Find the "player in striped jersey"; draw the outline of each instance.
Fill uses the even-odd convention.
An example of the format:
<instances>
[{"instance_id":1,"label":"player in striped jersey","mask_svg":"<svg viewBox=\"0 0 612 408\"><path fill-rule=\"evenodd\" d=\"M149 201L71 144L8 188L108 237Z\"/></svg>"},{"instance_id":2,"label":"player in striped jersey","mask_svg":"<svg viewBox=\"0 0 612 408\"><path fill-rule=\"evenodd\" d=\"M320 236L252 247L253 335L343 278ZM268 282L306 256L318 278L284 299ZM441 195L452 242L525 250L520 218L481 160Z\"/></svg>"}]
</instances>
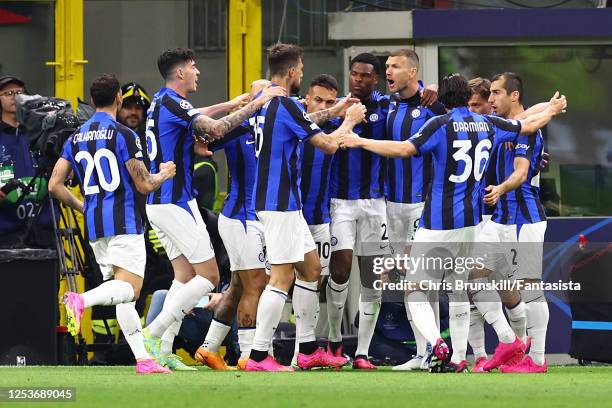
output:
<instances>
[{"instance_id":1,"label":"player in striped jersey","mask_svg":"<svg viewBox=\"0 0 612 408\"><path fill-rule=\"evenodd\" d=\"M195 109L186 99L187 95L196 91L199 72L196 66L194 51L179 48L165 51L158 59L158 68L166 83L154 97L148 112L146 133L152 173L156 173L162 160L173 160L178 164L176 178L162 184L161 188L148 196L146 209L149 220L171 261L175 276L162 310L153 322L144 330L145 342L148 348L170 367L181 369L185 366L171 353L173 340L180 327L183 317L197 304L200 299L214 289L219 279L219 273L209 236L196 203L192 184L194 149L194 132L215 139L221 138L226 133L239 125L273 96L285 94L283 90L268 88L263 91L261 96L233 113L218 120L213 119L203 112L210 113L219 109Z\"/></svg>"},{"instance_id":2,"label":"player in striped jersey","mask_svg":"<svg viewBox=\"0 0 612 408\"><path fill-rule=\"evenodd\" d=\"M487 187L488 193L485 197L485 203L496 204L492 220L481 229L478 240L484 242L517 243L509 248L503 247L512 266L502 276L527 282L542 282L542 267L543 245L546 228L546 216L539 199L539 175L543 154L543 140L540 129L537 132L529 136L529 143L518 143L509 150L501 146L491 152L497 158L497 165L490 167L489 171L495 176L495 183ZM519 337L525 338L527 323L532 344L529 356L524 356L504 365L501 372L535 373L548 371L544 356L546 333L548 319L548 308L543 291L527 291L504 293L502 299L512 327ZM525 112L522 104L523 98L523 84L521 78L514 73L508 72L494 76L491 85L491 94L489 100L496 114L500 117L511 119L520 118ZM507 268L508 262L502 262ZM486 365L482 369L490 367Z\"/></svg>"},{"instance_id":3,"label":"player in striped jersey","mask_svg":"<svg viewBox=\"0 0 612 408\"><path fill-rule=\"evenodd\" d=\"M341 366L345 360L336 359L317 347L314 332L318 317L318 284L321 268L313 239L301 212L300 175L300 159L298 153L298 143L310 143L327 153L336 152L338 135L350 132L355 125L363 120L365 108L361 105L354 105L347 109L344 122L335 132L327 135L312 121L297 101L286 97L278 97L265 104L252 120L256 154L258 158L252 205L263 225L268 258L271 265L271 278L260 299L257 312L257 326L249 359L246 365L247 371L293 371L291 367L283 367L268 355L269 345L279 320L290 287L294 280L293 304L299 336L299 352L297 361L300 368L308 368L320 366ZM289 44L278 44L269 49L268 60L272 83L292 93L299 91L303 67L301 47ZM346 99L338 105L346 107ZM299 272L295 277L294 268Z\"/></svg>"},{"instance_id":4,"label":"player in striped jersey","mask_svg":"<svg viewBox=\"0 0 612 408\"><path fill-rule=\"evenodd\" d=\"M233 273L230 286L214 311L214 317L203 344L196 352L195 358L214 369L228 369L218 350L230 329L231 322L237 315L238 333L241 355L238 365L243 370L248 359L255 330L255 320L259 298L268 281L265 271L265 245L262 226L251 207L251 203L256 167L256 161L254 143L247 120L242 125L233 130L224 138L208 145L209 151L225 150L230 180L229 192L218 222L219 231L230 260L230 266ZM250 93L251 99L270 83L266 80L259 80L252 83Z\"/></svg>"},{"instance_id":5,"label":"player in striped jersey","mask_svg":"<svg viewBox=\"0 0 612 408\"><path fill-rule=\"evenodd\" d=\"M427 188L431 181L432 161L431 155L425 155L420 157L392 158L386 161L387 216L390 245L394 254L410 253L409 245L412 240L422 212ZM418 131L426 121L435 116L446 113L443 105L437 102L428 107L424 105L421 99L422 85L418 82L419 60L418 55L411 49L400 49L391 53L386 62L386 79L390 92L397 95L397 100L392 100L387 120L386 139L400 141L408 139ZM426 368L421 362L426 354L427 341L413 323L407 303L406 305L407 315L416 340L417 350L416 356L404 364L396 366L394 370L408 370ZM439 309L436 299L432 299L432 306L437 318Z\"/></svg>"},{"instance_id":6,"label":"player in striped jersey","mask_svg":"<svg viewBox=\"0 0 612 408\"><path fill-rule=\"evenodd\" d=\"M367 151L351 150L341 150L336 153L332 165L330 184L331 239L332 251L330 266L330 276L326 289L329 324L329 351L337 356L343 355L341 328L344 307L348 294L348 284L352 265L353 251L357 254L361 276L359 311L358 344L353 365L355 369L373 369L377 368L368 360L368 351L375 327L381 300L381 291L373 289L372 257L389 253L387 231L386 208L384 196L383 160L380 156ZM381 140L385 138L385 124L389 106L389 97L375 90L380 69L378 60L373 54L363 53L352 59L349 68L349 92L367 107L366 122L357 125L354 130L360 137Z\"/></svg>"},{"instance_id":7,"label":"player in striped jersey","mask_svg":"<svg viewBox=\"0 0 612 408\"><path fill-rule=\"evenodd\" d=\"M331 245L329 203L329 182L331 166L334 154L328 154L316 148L311 143L301 143L300 148L301 167L302 171L300 186L303 204L302 211L315 243L321 266L321 276L329 275L329 260L331 252ZM338 91L338 83L332 75L322 74L314 77L311 81L305 100L306 112L310 114L328 109L335 105ZM330 133L339 126L336 119L319 125L323 131ZM296 340L294 356L292 363L293 367L297 365L298 348L299 344Z\"/></svg>"},{"instance_id":8,"label":"player in striped jersey","mask_svg":"<svg viewBox=\"0 0 612 408\"><path fill-rule=\"evenodd\" d=\"M134 307L142 286L145 271L146 253L143 232L143 218L136 201L139 193L145 194L157 190L164 181L174 176L176 170L173 162L160 163L159 173L151 176L142 161L143 155L138 136L130 129L116 121L116 115L122 100L118 79L113 75L106 74L96 79L90 88L92 100L96 108L95 114L74 133L65 143L61 157L56 164L49 185L49 191L63 203L84 213L85 230L97 262L100 266L104 281L101 285L82 294L67 292L64 297L69 329L72 335L76 336L80 329L80 321L84 308L96 305L116 305L117 320L137 361L136 373L169 373L170 371L158 365L147 352L144 345L140 319ZM64 183L72 169L77 175L85 201L81 202L65 187Z\"/></svg>"},{"instance_id":9,"label":"player in striped jersey","mask_svg":"<svg viewBox=\"0 0 612 408\"><path fill-rule=\"evenodd\" d=\"M434 174L418 229L415 235L413 254L422 254L429 259L433 256L464 260L472 254L472 244L475 240L475 227L481 220L481 199L480 186L491 148L502 142L515 141L519 136L533 133L551 120L554 115L564 112L567 104L564 96L555 95L546 109L521 121L507 120L492 116L483 116L470 112L467 107L470 91L466 79L458 73L442 79L440 86L440 100L450 112L431 119L409 141L377 141L349 135L341 137L341 146L363 148L388 157L406 157L418 154L432 153L434 160ZM424 289L429 288L427 281L434 283L444 280L451 283L465 279L467 273L458 273L452 267L447 270L417 267L409 281L425 286L415 286L408 295L409 307L416 325L433 347L432 370L465 371L467 365L465 358L469 325L469 303L465 294L456 283L449 296L453 313L464 318L451 320L451 330L453 341L453 359L448 363L449 348L442 339ZM524 344L514 333L503 316L500 303L480 302L484 290L472 294L474 302L485 317L497 332L500 342L493 358L504 363L524 349Z\"/></svg>"}]
</instances>

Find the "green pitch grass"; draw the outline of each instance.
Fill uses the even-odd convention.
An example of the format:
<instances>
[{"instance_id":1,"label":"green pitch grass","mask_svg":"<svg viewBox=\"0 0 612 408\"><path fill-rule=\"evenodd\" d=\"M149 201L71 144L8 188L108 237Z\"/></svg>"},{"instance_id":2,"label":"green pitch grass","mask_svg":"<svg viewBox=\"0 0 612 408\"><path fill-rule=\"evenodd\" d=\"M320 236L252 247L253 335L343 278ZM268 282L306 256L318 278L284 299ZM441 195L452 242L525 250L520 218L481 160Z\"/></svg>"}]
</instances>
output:
<instances>
[{"instance_id":1,"label":"green pitch grass","mask_svg":"<svg viewBox=\"0 0 612 408\"><path fill-rule=\"evenodd\" d=\"M164 407L226 408L236 406L251 408L258 407L400 407L493 407L573 407L590 408L610 406L610 392L612 381L612 367L553 367L544 375L462 374L399 373L384 369L374 372L359 372L346 369L341 372L326 371L275 373L214 372L204 368L197 372L181 372L168 375L136 375L132 367L0 367L0 387L76 387L77 403L14 403L0 402L0 406L87 407Z\"/></svg>"}]
</instances>

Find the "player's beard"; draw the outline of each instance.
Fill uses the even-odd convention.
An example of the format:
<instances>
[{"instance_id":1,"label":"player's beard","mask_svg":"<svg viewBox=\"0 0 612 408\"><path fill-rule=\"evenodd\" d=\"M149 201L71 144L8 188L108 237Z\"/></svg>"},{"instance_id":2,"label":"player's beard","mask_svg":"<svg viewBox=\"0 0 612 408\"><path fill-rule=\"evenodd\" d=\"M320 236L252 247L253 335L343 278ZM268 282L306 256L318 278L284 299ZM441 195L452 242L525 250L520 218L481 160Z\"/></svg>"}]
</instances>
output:
<instances>
[{"instance_id":1,"label":"player's beard","mask_svg":"<svg viewBox=\"0 0 612 408\"><path fill-rule=\"evenodd\" d=\"M290 86L290 95L295 95L299 94L301 86L301 84L299 83L292 83Z\"/></svg>"}]
</instances>

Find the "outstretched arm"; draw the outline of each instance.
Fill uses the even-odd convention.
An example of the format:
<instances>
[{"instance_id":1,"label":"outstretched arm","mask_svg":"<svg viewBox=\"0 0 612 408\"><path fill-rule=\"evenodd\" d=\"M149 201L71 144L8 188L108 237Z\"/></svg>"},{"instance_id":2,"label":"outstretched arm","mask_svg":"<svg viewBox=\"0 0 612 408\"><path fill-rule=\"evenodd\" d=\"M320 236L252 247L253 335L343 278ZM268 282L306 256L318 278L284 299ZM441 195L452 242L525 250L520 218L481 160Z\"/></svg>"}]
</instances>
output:
<instances>
[{"instance_id":1,"label":"outstretched arm","mask_svg":"<svg viewBox=\"0 0 612 408\"><path fill-rule=\"evenodd\" d=\"M409 141L400 141L374 140L360 137L353 133L340 137L340 146L344 148L351 147L359 147L385 157L408 157L416 155L417 151L415 145Z\"/></svg>"},{"instance_id":2,"label":"outstretched arm","mask_svg":"<svg viewBox=\"0 0 612 408\"><path fill-rule=\"evenodd\" d=\"M155 174L150 174L143 162L140 160L133 158L126 162L126 166L134 183L137 190L143 194L147 194L156 190L160 187L162 183L176 174L176 165L172 162L161 163L159 173Z\"/></svg>"},{"instance_id":3,"label":"outstretched arm","mask_svg":"<svg viewBox=\"0 0 612 408\"><path fill-rule=\"evenodd\" d=\"M521 134L526 135L534 133L539 129L546 125L553 117L566 111L567 105L567 101L565 95L560 95L557 91L554 96L553 96L545 109L538 113L531 115L525 119L520 121L521 123Z\"/></svg>"},{"instance_id":4,"label":"outstretched arm","mask_svg":"<svg viewBox=\"0 0 612 408\"><path fill-rule=\"evenodd\" d=\"M366 107L359 103L348 108L346 112L345 119L339 128L330 134L320 133L310 138L309 142L327 154L333 154L339 146L338 143L339 138L351 133L354 126L361 122L364 118L367 110Z\"/></svg>"},{"instance_id":5,"label":"outstretched arm","mask_svg":"<svg viewBox=\"0 0 612 408\"><path fill-rule=\"evenodd\" d=\"M245 93L231 100L213 105L212 106L204 107L197 109L203 114L212 117L226 114L234 110L242 107L248 103L249 99L249 93Z\"/></svg>"},{"instance_id":6,"label":"outstretched arm","mask_svg":"<svg viewBox=\"0 0 612 408\"><path fill-rule=\"evenodd\" d=\"M310 120L318 125L321 125L332 119L336 117L343 117L349 108L353 105L359 103L359 99L351 97L350 93L345 97L343 98L330 108L308 114Z\"/></svg>"},{"instance_id":7,"label":"outstretched arm","mask_svg":"<svg viewBox=\"0 0 612 408\"><path fill-rule=\"evenodd\" d=\"M49 181L48 188L50 194L66 205L80 212L83 212L83 203L75 197L72 193L64 184L65 181L72 169L70 162L64 158L60 158L57 162L53 170L51 178Z\"/></svg>"},{"instance_id":8,"label":"outstretched arm","mask_svg":"<svg viewBox=\"0 0 612 408\"><path fill-rule=\"evenodd\" d=\"M217 120L205 115L200 115L194 119L192 126L195 131L200 134L207 134L215 139L221 138L228 132L239 125L272 98L278 96L284 96L287 92L282 88L277 86L265 88L260 97L249 103L247 105L233 113Z\"/></svg>"}]
</instances>

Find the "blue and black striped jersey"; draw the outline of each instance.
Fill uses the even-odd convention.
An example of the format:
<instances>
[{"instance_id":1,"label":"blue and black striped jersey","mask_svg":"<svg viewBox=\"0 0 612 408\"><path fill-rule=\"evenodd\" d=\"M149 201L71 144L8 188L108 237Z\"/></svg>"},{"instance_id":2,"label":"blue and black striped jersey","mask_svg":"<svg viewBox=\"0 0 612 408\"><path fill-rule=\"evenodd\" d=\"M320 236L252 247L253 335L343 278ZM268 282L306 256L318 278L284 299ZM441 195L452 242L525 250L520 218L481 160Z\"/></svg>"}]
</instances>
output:
<instances>
[{"instance_id":1,"label":"blue and black striped jersey","mask_svg":"<svg viewBox=\"0 0 612 408\"><path fill-rule=\"evenodd\" d=\"M326 154L309 143L304 143L300 145L301 162L302 175L301 173L301 191L303 206L303 214L305 219L309 225L317 225L331 222L329 206L329 182L331 174L331 166L334 159L334 154ZM335 130L337 126L329 122L320 126L324 132L329 134Z\"/></svg>"},{"instance_id":2,"label":"blue and black striped jersey","mask_svg":"<svg viewBox=\"0 0 612 408\"><path fill-rule=\"evenodd\" d=\"M478 225L481 220L482 207L481 192L481 180L492 148L501 142L517 140L521 127L520 122L476 114L463 107L459 107L446 114L430 119L409 141L414 144L420 156L431 152L433 159L433 178L428 191L419 227L436 230L449 230Z\"/></svg>"},{"instance_id":3,"label":"blue and black striped jersey","mask_svg":"<svg viewBox=\"0 0 612 408\"><path fill-rule=\"evenodd\" d=\"M255 154L254 140L252 136L246 120L243 124L230 132L223 138L209 144L209 150L214 151L224 149L227 161L228 169L230 180L229 192L223 207L222 214L229 218L241 221L244 223L248 220L257 220L251 205L255 174L257 164Z\"/></svg>"},{"instance_id":4,"label":"blue and black striped jersey","mask_svg":"<svg viewBox=\"0 0 612 408\"><path fill-rule=\"evenodd\" d=\"M302 105L294 99L287 97L275 97L269 101L248 120L254 135L257 166L254 184L252 207L257 211L296 211L302 209L300 189L300 173L301 167L298 146L299 142L306 143L310 137L321 132L320 128L309 119Z\"/></svg>"},{"instance_id":5,"label":"blue and black striped jersey","mask_svg":"<svg viewBox=\"0 0 612 408\"><path fill-rule=\"evenodd\" d=\"M383 157L362 149L337 150L333 162L330 183L330 197L333 198L350 200L379 198L384 196L384 184ZM361 123L355 126L353 131L363 138L382 140L386 139L386 123L390 100L388 96L375 91L368 100L360 101L367 107L366 123ZM335 123L340 125L336 119Z\"/></svg>"},{"instance_id":6,"label":"blue and black striped jersey","mask_svg":"<svg viewBox=\"0 0 612 408\"><path fill-rule=\"evenodd\" d=\"M70 162L79 180L84 199L84 207L85 229L89 240L125 234L143 234L143 222L142 215L136 201L139 194L134 185L125 163L131 159L142 160L143 155L138 137L132 130L119 123L106 113L97 112L65 142L61 157Z\"/></svg>"},{"instance_id":7,"label":"blue and black striped jersey","mask_svg":"<svg viewBox=\"0 0 612 408\"><path fill-rule=\"evenodd\" d=\"M194 166L193 136L192 121L202 113L196 109L184 98L171 89L163 87L154 97L147 114L146 133L149 157L151 162L150 169L151 174L157 173L162 162L173 161L176 165L176 176L165 181L158 190L148 194L147 204L183 203L194 198L194 193L192 183Z\"/></svg>"},{"instance_id":8,"label":"blue and black striped jersey","mask_svg":"<svg viewBox=\"0 0 612 408\"><path fill-rule=\"evenodd\" d=\"M515 145L513 150L508 150L501 144L491 154L496 157L497 165L490 168L495 176L495 184L499 184L505 181L507 177L511 175L514 170L514 158L523 157L530 161L527 179L520 187L501 196L496 205L492 220L500 224L515 225L534 223L546 220L545 212L539 200L539 179L543 150L543 139L540 130L534 134L527 136L521 136Z\"/></svg>"},{"instance_id":9,"label":"blue and black striped jersey","mask_svg":"<svg viewBox=\"0 0 612 408\"><path fill-rule=\"evenodd\" d=\"M402 203L419 203L424 201L427 188L431 181L432 165L431 155L405 158L387 158L386 184L387 198L390 202ZM421 100L420 92L417 92L413 97L392 102L387 119L387 136L388 140L403 141L409 139L432 117L446 113L444 106L437 102L430 107L420 106Z\"/></svg>"}]
</instances>

